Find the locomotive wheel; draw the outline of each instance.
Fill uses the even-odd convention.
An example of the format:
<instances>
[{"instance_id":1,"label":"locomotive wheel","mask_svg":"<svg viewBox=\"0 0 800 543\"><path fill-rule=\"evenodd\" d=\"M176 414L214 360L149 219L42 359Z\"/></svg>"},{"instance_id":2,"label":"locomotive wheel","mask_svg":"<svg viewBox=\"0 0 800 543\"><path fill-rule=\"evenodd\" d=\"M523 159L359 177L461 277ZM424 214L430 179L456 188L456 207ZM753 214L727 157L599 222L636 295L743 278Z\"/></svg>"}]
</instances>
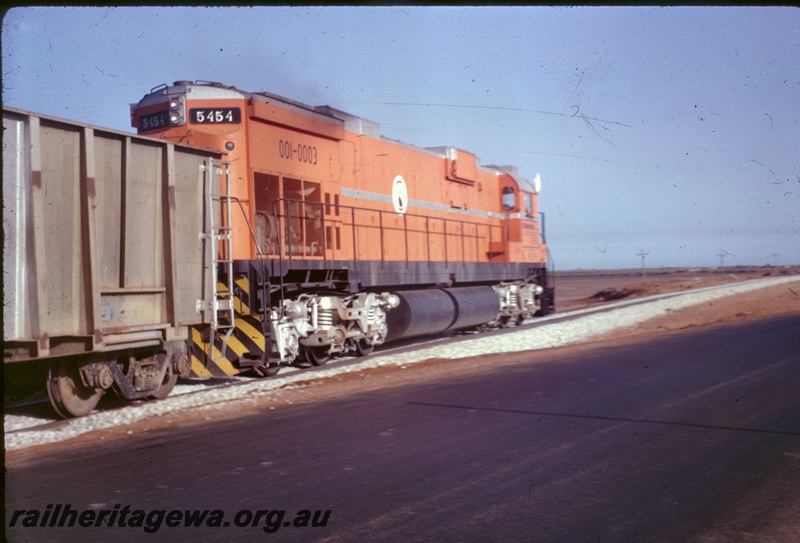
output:
<instances>
[{"instance_id":1,"label":"locomotive wheel","mask_svg":"<svg viewBox=\"0 0 800 543\"><path fill-rule=\"evenodd\" d=\"M313 366L321 366L327 363L331 357L327 346L320 347L306 347L304 348L306 358Z\"/></svg>"},{"instance_id":2,"label":"locomotive wheel","mask_svg":"<svg viewBox=\"0 0 800 543\"><path fill-rule=\"evenodd\" d=\"M262 370L264 372L265 376L271 377L277 375L280 371L281 367L280 364L271 364L267 366Z\"/></svg>"},{"instance_id":3,"label":"locomotive wheel","mask_svg":"<svg viewBox=\"0 0 800 543\"><path fill-rule=\"evenodd\" d=\"M84 385L77 364L68 361L54 362L50 363L47 380L47 393L51 404L57 413L64 418L82 417L94 410L104 393L103 388L91 388Z\"/></svg>"},{"instance_id":4,"label":"locomotive wheel","mask_svg":"<svg viewBox=\"0 0 800 543\"><path fill-rule=\"evenodd\" d=\"M356 351L357 356L362 357L367 356L372 353L374 349L374 345L367 343L367 341L363 339L357 341L355 345Z\"/></svg>"},{"instance_id":5,"label":"locomotive wheel","mask_svg":"<svg viewBox=\"0 0 800 543\"><path fill-rule=\"evenodd\" d=\"M508 316L504 316L499 319L501 328L520 326L524 320L524 316L523 318L521 314L514 317Z\"/></svg>"},{"instance_id":6,"label":"locomotive wheel","mask_svg":"<svg viewBox=\"0 0 800 543\"><path fill-rule=\"evenodd\" d=\"M280 364L264 362L264 364L259 366L254 367L254 372L260 377L270 377L274 376L278 374L281 368Z\"/></svg>"}]
</instances>

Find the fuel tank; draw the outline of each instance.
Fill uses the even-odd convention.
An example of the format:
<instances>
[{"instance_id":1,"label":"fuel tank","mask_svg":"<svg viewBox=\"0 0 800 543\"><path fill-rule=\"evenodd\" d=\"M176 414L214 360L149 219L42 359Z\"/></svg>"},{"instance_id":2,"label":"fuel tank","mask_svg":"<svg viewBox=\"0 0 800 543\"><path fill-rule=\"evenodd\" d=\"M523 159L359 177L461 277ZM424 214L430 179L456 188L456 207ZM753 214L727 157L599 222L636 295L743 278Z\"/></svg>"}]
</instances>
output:
<instances>
[{"instance_id":1,"label":"fuel tank","mask_svg":"<svg viewBox=\"0 0 800 543\"><path fill-rule=\"evenodd\" d=\"M491 286L474 286L472 287L442 288L393 292L400 300L399 306L387 312L388 341L419 336L472 327L496 320L500 309L499 297Z\"/></svg>"}]
</instances>

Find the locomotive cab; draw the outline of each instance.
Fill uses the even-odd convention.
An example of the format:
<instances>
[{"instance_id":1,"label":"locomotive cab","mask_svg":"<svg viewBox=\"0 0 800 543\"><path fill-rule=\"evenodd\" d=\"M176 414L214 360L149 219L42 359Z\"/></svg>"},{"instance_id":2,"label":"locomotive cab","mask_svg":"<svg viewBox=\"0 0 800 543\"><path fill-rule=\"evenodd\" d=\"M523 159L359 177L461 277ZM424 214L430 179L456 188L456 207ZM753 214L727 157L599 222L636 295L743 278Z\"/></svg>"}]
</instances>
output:
<instances>
[{"instance_id":1,"label":"locomotive cab","mask_svg":"<svg viewBox=\"0 0 800 543\"><path fill-rule=\"evenodd\" d=\"M514 166L489 166L496 170L500 178L500 206L506 217L507 225L507 234L504 240L495 244L492 249L492 258L496 260L508 259L512 261L546 262L546 248L540 228L538 217L537 195L541 188L541 181L538 174L532 183L521 177Z\"/></svg>"}]
</instances>

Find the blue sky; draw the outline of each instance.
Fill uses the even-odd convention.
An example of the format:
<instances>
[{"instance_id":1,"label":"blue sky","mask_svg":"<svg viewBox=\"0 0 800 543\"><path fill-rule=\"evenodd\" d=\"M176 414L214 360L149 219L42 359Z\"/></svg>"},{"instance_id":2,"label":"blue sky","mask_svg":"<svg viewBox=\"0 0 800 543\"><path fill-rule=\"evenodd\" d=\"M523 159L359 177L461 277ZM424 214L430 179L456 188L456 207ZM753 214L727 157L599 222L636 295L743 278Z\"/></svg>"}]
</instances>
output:
<instances>
[{"instance_id":1,"label":"blue sky","mask_svg":"<svg viewBox=\"0 0 800 543\"><path fill-rule=\"evenodd\" d=\"M158 85L184 79L217 81L249 91L269 91L312 105L330 105L380 123L383 135L422 147L450 145L476 153L483 164L514 164L528 179L541 174L540 208L546 215L547 240L558 269L639 267L638 252L645 250L647 266L717 266L724 250L724 265L800 264L800 12L794 8L567 8L527 7L431 8L407 7L182 8L15 8L4 15L2 31L3 101L5 105L130 132L129 106Z\"/></svg>"}]
</instances>

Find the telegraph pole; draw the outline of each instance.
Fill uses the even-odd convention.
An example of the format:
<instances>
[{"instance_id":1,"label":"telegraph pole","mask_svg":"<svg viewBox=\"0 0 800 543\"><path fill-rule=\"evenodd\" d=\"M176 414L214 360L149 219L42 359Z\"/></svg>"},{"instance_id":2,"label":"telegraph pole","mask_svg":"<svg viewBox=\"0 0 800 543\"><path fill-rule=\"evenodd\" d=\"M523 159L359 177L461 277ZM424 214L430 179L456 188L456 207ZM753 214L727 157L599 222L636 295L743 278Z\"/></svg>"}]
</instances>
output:
<instances>
[{"instance_id":1,"label":"telegraph pole","mask_svg":"<svg viewBox=\"0 0 800 543\"><path fill-rule=\"evenodd\" d=\"M717 255L720 259L720 267L723 268L724 266L724 262L725 252L723 251Z\"/></svg>"},{"instance_id":2,"label":"telegraph pole","mask_svg":"<svg viewBox=\"0 0 800 543\"><path fill-rule=\"evenodd\" d=\"M649 254L650 253L643 250L636 254L641 257L641 265L642 279L644 280L646 277L645 260L645 256Z\"/></svg>"}]
</instances>

